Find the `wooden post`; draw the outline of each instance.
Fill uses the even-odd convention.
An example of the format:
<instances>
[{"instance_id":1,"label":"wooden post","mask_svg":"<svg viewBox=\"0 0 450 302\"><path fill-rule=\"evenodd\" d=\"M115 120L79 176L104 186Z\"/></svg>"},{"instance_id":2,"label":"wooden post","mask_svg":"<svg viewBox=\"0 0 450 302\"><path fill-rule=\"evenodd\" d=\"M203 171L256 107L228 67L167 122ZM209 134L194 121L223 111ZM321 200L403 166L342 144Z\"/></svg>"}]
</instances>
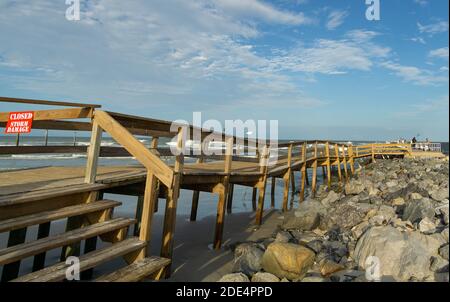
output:
<instances>
[{"instance_id":1,"label":"wooden post","mask_svg":"<svg viewBox=\"0 0 450 302\"><path fill-rule=\"evenodd\" d=\"M326 171L325 166L322 166L322 176L323 180L326 180Z\"/></svg>"},{"instance_id":2,"label":"wooden post","mask_svg":"<svg viewBox=\"0 0 450 302\"><path fill-rule=\"evenodd\" d=\"M48 146L48 138L49 130L45 130L45 134L44 145L47 146Z\"/></svg>"},{"instance_id":3,"label":"wooden post","mask_svg":"<svg viewBox=\"0 0 450 302\"><path fill-rule=\"evenodd\" d=\"M214 242L214 246L215 250L220 249L222 243L223 235L224 224L225 212L226 200L228 192L229 186L229 179L231 170L233 151L233 137L229 137L226 141L225 168L224 169L225 175L222 182L221 187L219 194L219 198L217 215L216 222Z\"/></svg>"},{"instance_id":4,"label":"wooden post","mask_svg":"<svg viewBox=\"0 0 450 302\"><path fill-rule=\"evenodd\" d=\"M199 201L200 191L193 191L192 204L190 217L190 221L196 221L197 216L198 206ZM203 163L203 156L201 156L201 157L197 159L197 163Z\"/></svg>"},{"instance_id":5,"label":"wooden post","mask_svg":"<svg viewBox=\"0 0 450 302\"><path fill-rule=\"evenodd\" d=\"M288 169L286 173L285 173L283 177L284 182L284 186L283 205L283 210L284 212L288 211L288 207L289 189L290 182L291 172L292 150L293 146L291 143L289 146L288 153L288 157L287 161Z\"/></svg>"},{"instance_id":6,"label":"wooden post","mask_svg":"<svg viewBox=\"0 0 450 302\"><path fill-rule=\"evenodd\" d=\"M20 144L20 134L18 133L16 137L16 146L19 146Z\"/></svg>"},{"instance_id":7,"label":"wooden post","mask_svg":"<svg viewBox=\"0 0 450 302\"><path fill-rule=\"evenodd\" d=\"M141 225L142 212L143 210L144 197L143 195L139 195L137 199L136 210L135 216L136 222L136 223L134 226L134 236L139 236Z\"/></svg>"},{"instance_id":8,"label":"wooden post","mask_svg":"<svg viewBox=\"0 0 450 302\"><path fill-rule=\"evenodd\" d=\"M291 176L290 174L291 185L291 202L293 202L293 197L294 199L296 189L295 182L295 172L292 168L291 170Z\"/></svg>"},{"instance_id":9,"label":"wooden post","mask_svg":"<svg viewBox=\"0 0 450 302\"><path fill-rule=\"evenodd\" d=\"M257 189L255 186L252 190L252 207L253 211L256 211L257 207L257 200L256 202L257 196Z\"/></svg>"},{"instance_id":10,"label":"wooden post","mask_svg":"<svg viewBox=\"0 0 450 302\"><path fill-rule=\"evenodd\" d=\"M161 253L161 257L172 259L173 251L173 242L176 223L176 216L177 204L180 191L180 186L184 163L184 130L181 126L178 131L177 146L180 153L176 157L174 168L175 173L172 185L168 190L166 204L163 231ZM170 266L165 268L165 273L163 273L166 277L170 277L171 270Z\"/></svg>"},{"instance_id":11,"label":"wooden post","mask_svg":"<svg viewBox=\"0 0 450 302\"><path fill-rule=\"evenodd\" d=\"M344 167L345 179L347 183L349 179L347 164L347 157L345 149L347 147L344 145L342 145L343 164Z\"/></svg>"},{"instance_id":12,"label":"wooden post","mask_svg":"<svg viewBox=\"0 0 450 302\"><path fill-rule=\"evenodd\" d=\"M258 207L256 215L256 225L261 225L263 216L264 207L265 191L267 179L268 166L269 156L269 148L266 146L264 146L263 153L260 164L260 172L263 176L259 183L259 194Z\"/></svg>"},{"instance_id":13,"label":"wooden post","mask_svg":"<svg viewBox=\"0 0 450 302\"><path fill-rule=\"evenodd\" d=\"M337 144L335 144L335 152L337 163L337 168L339 180L342 184L342 177L341 164L339 154L339 148Z\"/></svg>"},{"instance_id":14,"label":"wooden post","mask_svg":"<svg viewBox=\"0 0 450 302\"><path fill-rule=\"evenodd\" d=\"M155 202L158 198L157 185L157 179L151 171L147 171L147 175L145 187L145 192L143 197L142 210L142 214L140 219L139 240L147 242L146 247L141 251L136 259L137 260L144 259L147 255L147 250L151 237L151 230L154 212L155 206Z\"/></svg>"},{"instance_id":15,"label":"wooden post","mask_svg":"<svg viewBox=\"0 0 450 302\"><path fill-rule=\"evenodd\" d=\"M227 214L231 214L232 212L232 205L234 189L234 184L229 184L229 188L227 200Z\"/></svg>"},{"instance_id":16,"label":"wooden post","mask_svg":"<svg viewBox=\"0 0 450 302\"><path fill-rule=\"evenodd\" d=\"M302 161L303 161L301 169L301 181L300 198L300 202L304 201L305 196L305 192L307 175L307 142L304 142L302 149Z\"/></svg>"},{"instance_id":17,"label":"wooden post","mask_svg":"<svg viewBox=\"0 0 450 302\"><path fill-rule=\"evenodd\" d=\"M275 208L275 197L276 177L272 177L271 182L271 207L272 209Z\"/></svg>"},{"instance_id":18,"label":"wooden post","mask_svg":"<svg viewBox=\"0 0 450 302\"><path fill-rule=\"evenodd\" d=\"M74 131L73 140L73 146L76 146L77 142L77 133L78 132Z\"/></svg>"},{"instance_id":19,"label":"wooden post","mask_svg":"<svg viewBox=\"0 0 450 302\"><path fill-rule=\"evenodd\" d=\"M317 174L318 158L317 160L318 154L317 143L316 141L314 148L314 160L312 168L313 168L312 183L312 196L315 197L316 191L317 178Z\"/></svg>"},{"instance_id":20,"label":"wooden post","mask_svg":"<svg viewBox=\"0 0 450 302\"><path fill-rule=\"evenodd\" d=\"M94 117L91 138L90 145L88 149L87 160L87 165L85 175L85 183L95 183L97 171L98 161L100 151L102 134L103 131Z\"/></svg>"},{"instance_id":21,"label":"wooden post","mask_svg":"<svg viewBox=\"0 0 450 302\"><path fill-rule=\"evenodd\" d=\"M375 157L375 144L372 144L371 147L372 159L372 163L375 163L376 162Z\"/></svg>"},{"instance_id":22,"label":"wooden post","mask_svg":"<svg viewBox=\"0 0 450 302\"><path fill-rule=\"evenodd\" d=\"M353 175L355 171L354 168L354 159L355 155L354 152L353 145L350 145L349 150L350 160L350 164L351 174Z\"/></svg>"},{"instance_id":23,"label":"wooden post","mask_svg":"<svg viewBox=\"0 0 450 302\"><path fill-rule=\"evenodd\" d=\"M327 182L328 190L331 190L331 166L330 153L329 142L326 142L325 149L327 159L326 163L327 167Z\"/></svg>"}]
</instances>

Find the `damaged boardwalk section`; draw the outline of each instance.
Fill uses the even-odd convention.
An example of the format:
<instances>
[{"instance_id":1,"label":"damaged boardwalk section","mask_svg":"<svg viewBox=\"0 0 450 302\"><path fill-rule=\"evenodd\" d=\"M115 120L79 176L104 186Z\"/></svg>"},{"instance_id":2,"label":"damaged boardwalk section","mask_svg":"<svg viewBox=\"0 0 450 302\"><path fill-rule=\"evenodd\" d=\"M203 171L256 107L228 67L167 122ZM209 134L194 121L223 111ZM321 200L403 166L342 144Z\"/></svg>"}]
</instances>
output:
<instances>
[{"instance_id":1,"label":"damaged boardwalk section","mask_svg":"<svg viewBox=\"0 0 450 302\"><path fill-rule=\"evenodd\" d=\"M78 255L83 279L90 280L95 267L121 257L128 265L92 281L108 282L166 278L170 276L178 200L180 189L192 191L191 220L195 222L202 192L217 194L217 218L211 238L215 249L220 249L226 224L226 214L231 212L235 184L253 188L253 209L256 213L255 225L263 224L264 210L275 206L275 179L280 178L284 183L282 210L287 211L293 207L293 199L288 195L299 189L301 202L305 199L305 188L310 185L312 196L317 192L317 170L321 169L329 188L335 178L343 186L355 172L355 161L366 158L374 162L379 158L427 156L437 157L444 156L439 152L419 151L409 144L371 144L356 146L329 141L299 141L283 143L252 140L201 129L197 152L186 148L186 142L195 140L193 126L179 125L174 128L171 122L105 111L99 105L1 98L2 105L8 102L27 104L34 113L33 129L87 132L91 138L89 146L0 146L0 155L82 153L87 154L86 167L47 167L0 172L0 233L7 233L8 243L0 252L1 280L22 282L43 281L63 281L66 277L66 258ZM112 212L122 203L102 198L107 193L137 196L136 219L118 217ZM99 157L135 157L137 166L98 166ZM152 218L156 211L164 212L162 242L151 241ZM223 143L224 155L209 155L207 139ZM159 139L176 137L176 156L167 148L158 148ZM60 263L46 263L46 253L52 250L61 250ZM33 258L32 271L19 275L21 262L28 258ZM53 222L65 220L65 232L51 235ZM100 145L104 134L112 138L122 147L107 147ZM26 241L28 227L38 226L38 237ZM160 245L160 255L149 255L149 244ZM5 127L10 112L0 112L0 127ZM135 136L146 136L152 139L149 147L145 145ZM294 172L301 173L300 183L295 184ZM159 198L166 201L164 210L158 207ZM36 105L52 108L47 110L33 110ZM99 240L108 243L107 247L97 248ZM312 178L308 180L308 170L312 172Z\"/></svg>"}]
</instances>

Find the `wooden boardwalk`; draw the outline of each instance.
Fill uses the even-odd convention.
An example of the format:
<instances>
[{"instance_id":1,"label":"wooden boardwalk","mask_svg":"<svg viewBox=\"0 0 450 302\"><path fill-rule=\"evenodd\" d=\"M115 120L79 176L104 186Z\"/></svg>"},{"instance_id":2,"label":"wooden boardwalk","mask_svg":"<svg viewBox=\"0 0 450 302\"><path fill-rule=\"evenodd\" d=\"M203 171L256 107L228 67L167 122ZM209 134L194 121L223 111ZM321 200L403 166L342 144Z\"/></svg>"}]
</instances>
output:
<instances>
[{"instance_id":1,"label":"wooden boardwalk","mask_svg":"<svg viewBox=\"0 0 450 302\"><path fill-rule=\"evenodd\" d=\"M265 203L266 187L269 179L281 178L284 183L282 210L287 211L294 205L289 202L289 192L293 193L298 186L300 202L304 199L306 186L310 184L312 196L317 190L317 170L322 169L327 180L326 185L331 186L333 170L342 186L354 172L355 161L362 158L368 158L373 161L381 157L398 157L415 156L410 144L372 144L356 146L328 141L300 141L285 143L257 141L201 130L201 141L204 149L197 155L185 148L186 140L193 139L194 126L178 125L174 133L170 122L103 111L96 105L0 98L0 101L69 107L63 109L41 110L34 111L33 129L84 131L91 133L90 147L76 146L16 146L0 147L0 155L19 154L87 153L87 163L85 167L50 167L0 172L0 232L9 233L7 248L0 251L0 264L3 268L2 281L64 281L67 266L64 261L70 256L79 256L83 279L90 279L94 267L118 257L124 258L129 265L116 272L101 277L98 281L137 281L147 277L158 279L170 276L177 205L180 189L191 190L193 194L191 220L195 222L199 205L200 191L218 194L217 217L213 238L214 248L219 249L222 243L226 212L231 213L234 184L253 188L253 208L256 213L255 225L260 225L263 221L264 208L275 206L274 180L270 192L270 205ZM160 256L148 255L153 215L158 209L158 198L166 198L163 233ZM113 217L113 209L121 203L103 199L104 193L114 193L137 196L136 219ZM136 166L98 166L98 158L104 156L133 156L137 162ZM177 150L181 151L175 157L170 150L158 148L158 140L163 137L177 137ZM212 138L225 144L225 154L209 155L206 142ZM33 256L33 273L19 277L20 261ZM66 229L64 233L50 236L51 222L66 218ZM45 258L46 252L54 249L61 249L61 262L48 265ZM100 145L103 132L112 137L121 147L104 147ZM38 224L38 237L32 242L25 241L28 228ZM134 135L144 135L152 138L150 147L143 145ZM8 117L8 112L0 112L0 127L4 127ZM97 239L112 243L107 248L97 249ZM300 183L296 184L292 174L297 171L301 173ZM312 170L312 179L308 179L308 169ZM187 158L197 160L188 164Z\"/></svg>"}]
</instances>

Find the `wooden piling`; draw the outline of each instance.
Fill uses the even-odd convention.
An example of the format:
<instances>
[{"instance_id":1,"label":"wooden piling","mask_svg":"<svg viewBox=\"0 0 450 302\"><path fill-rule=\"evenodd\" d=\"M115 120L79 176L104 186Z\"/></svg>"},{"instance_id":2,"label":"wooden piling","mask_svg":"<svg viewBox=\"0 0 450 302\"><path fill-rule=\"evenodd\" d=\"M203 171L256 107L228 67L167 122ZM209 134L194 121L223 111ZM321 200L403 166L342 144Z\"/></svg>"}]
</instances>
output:
<instances>
[{"instance_id":1,"label":"wooden piling","mask_svg":"<svg viewBox=\"0 0 450 302\"><path fill-rule=\"evenodd\" d=\"M288 149L288 155L287 164L288 168L283 177L284 183L283 203L283 210L284 212L288 211L288 203L289 193L289 189L291 174L292 168L291 170L292 154L293 145L291 143Z\"/></svg>"},{"instance_id":2,"label":"wooden piling","mask_svg":"<svg viewBox=\"0 0 450 302\"><path fill-rule=\"evenodd\" d=\"M267 180L268 165L269 155L269 150L267 146L264 146L263 151L262 157L260 163L260 172L262 176L259 182L259 193L258 206L256 216L256 225L261 225L263 216L264 207L265 191Z\"/></svg>"}]
</instances>

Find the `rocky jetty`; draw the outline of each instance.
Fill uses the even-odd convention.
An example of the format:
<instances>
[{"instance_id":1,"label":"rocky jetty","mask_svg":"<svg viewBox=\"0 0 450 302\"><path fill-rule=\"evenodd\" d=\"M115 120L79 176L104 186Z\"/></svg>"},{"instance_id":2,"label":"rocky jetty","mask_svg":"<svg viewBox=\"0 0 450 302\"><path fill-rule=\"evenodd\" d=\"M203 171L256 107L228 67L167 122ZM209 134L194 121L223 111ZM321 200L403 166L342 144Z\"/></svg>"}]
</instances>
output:
<instances>
[{"instance_id":1,"label":"rocky jetty","mask_svg":"<svg viewBox=\"0 0 450 302\"><path fill-rule=\"evenodd\" d=\"M447 159L407 159L379 160L363 167L344 185L327 189L325 185L320 186L315 198L309 198L292 211L284 214L284 220L271 238L267 238L258 242L248 242L236 245L233 274L224 276L222 280L231 281L273 282L284 281L313 282L414 281L449 281L449 258L448 253L449 227L449 202L448 198L449 164Z\"/></svg>"}]
</instances>

